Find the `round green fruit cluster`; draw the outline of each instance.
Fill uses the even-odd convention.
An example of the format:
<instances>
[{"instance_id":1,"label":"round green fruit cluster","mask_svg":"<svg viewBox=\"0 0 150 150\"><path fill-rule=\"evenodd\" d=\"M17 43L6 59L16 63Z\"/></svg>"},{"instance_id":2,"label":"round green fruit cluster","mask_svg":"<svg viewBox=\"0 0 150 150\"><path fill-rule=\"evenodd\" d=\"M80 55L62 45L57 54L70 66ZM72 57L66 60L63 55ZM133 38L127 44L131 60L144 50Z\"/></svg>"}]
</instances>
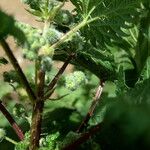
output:
<instances>
[{"instance_id":1,"label":"round green fruit cluster","mask_svg":"<svg viewBox=\"0 0 150 150\"><path fill-rule=\"evenodd\" d=\"M43 36L44 40L45 38L46 43L51 44L51 45L58 41L63 35L64 34L60 32L53 27L52 27L48 28L48 29L44 31Z\"/></svg>"},{"instance_id":2,"label":"round green fruit cluster","mask_svg":"<svg viewBox=\"0 0 150 150\"><path fill-rule=\"evenodd\" d=\"M49 57L44 57L44 59L42 59L41 64L41 69L44 71L51 71L52 66L53 62L51 58Z\"/></svg>"},{"instance_id":3,"label":"round green fruit cluster","mask_svg":"<svg viewBox=\"0 0 150 150\"><path fill-rule=\"evenodd\" d=\"M76 90L82 83L85 83L86 79L86 78L85 74L81 71L75 71L75 72L70 74L65 77L65 84L66 88L72 91Z\"/></svg>"},{"instance_id":4,"label":"round green fruit cluster","mask_svg":"<svg viewBox=\"0 0 150 150\"><path fill-rule=\"evenodd\" d=\"M19 28L23 31L26 37L26 44L21 46L23 47L23 54L26 59L33 60L36 58L37 58L38 54L37 56L39 48L45 44L46 42L42 36L41 37L42 31L32 27L30 25L18 22L16 23Z\"/></svg>"},{"instance_id":5,"label":"round green fruit cluster","mask_svg":"<svg viewBox=\"0 0 150 150\"><path fill-rule=\"evenodd\" d=\"M60 10L58 14L57 16L56 14L55 21L57 23L63 25L68 25L72 23L73 19L73 17L71 13L67 10Z\"/></svg>"}]
</instances>

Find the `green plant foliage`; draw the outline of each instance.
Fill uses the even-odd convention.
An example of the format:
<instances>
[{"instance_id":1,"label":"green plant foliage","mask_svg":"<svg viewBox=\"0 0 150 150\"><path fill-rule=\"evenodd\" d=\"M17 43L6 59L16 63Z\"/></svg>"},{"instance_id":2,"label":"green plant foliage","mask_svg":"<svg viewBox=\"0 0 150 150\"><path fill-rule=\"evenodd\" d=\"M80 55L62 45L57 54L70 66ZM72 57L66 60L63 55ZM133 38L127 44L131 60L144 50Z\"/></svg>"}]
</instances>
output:
<instances>
[{"instance_id":1,"label":"green plant foliage","mask_svg":"<svg viewBox=\"0 0 150 150\"><path fill-rule=\"evenodd\" d=\"M126 71L126 76L128 81L126 82L128 85L133 87L138 80L138 79L141 74L142 70L143 70L146 63L147 58L149 57L149 53L150 37L149 32L150 34L149 26L150 28L150 20L149 22L150 11L148 3L144 3L143 9L144 9L140 19L139 24L138 23L139 29L138 36L136 40L137 41L135 47L135 54L134 58L132 62L134 67L133 69L130 69ZM134 75L133 73L134 71ZM130 77L130 81L129 79Z\"/></svg>"},{"instance_id":2,"label":"green plant foliage","mask_svg":"<svg viewBox=\"0 0 150 150\"><path fill-rule=\"evenodd\" d=\"M13 18L9 16L7 16L4 12L0 11L0 16L1 20L0 25L1 23L0 32L0 39L4 37L12 31L12 30L11 26L8 25L12 24L13 27L14 22Z\"/></svg>"},{"instance_id":3,"label":"green plant foliage","mask_svg":"<svg viewBox=\"0 0 150 150\"><path fill-rule=\"evenodd\" d=\"M150 78L150 67L149 69L150 62L150 57L148 57L145 65L141 75L142 76L142 80L145 80Z\"/></svg>"},{"instance_id":4,"label":"green plant foliage","mask_svg":"<svg viewBox=\"0 0 150 150\"><path fill-rule=\"evenodd\" d=\"M66 136L63 141L59 142L58 145L59 149L62 149L66 146L73 142L80 137L80 134L70 131Z\"/></svg>"},{"instance_id":5,"label":"green plant foliage","mask_svg":"<svg viewBox=\"0 0 150 150\"><path fill-rule=\"evenodd\" d=\"M21 117L25 117L26 115L26 111L23 105L21 104L15 104L15 105L13 109L13 115L16 117L20 118Z\"/></svg>"},{"instance_id":6,"label":"green plant foliage","mask_svg":"<svg viewBox=\"0 0 150 150\"><path fill-rule=\"evenodd\" d=\"M16 71L12 70L8 72L4 72L3 75L4 81L10 83L14 83L15 82L20 83L20 81L17 77L16 79L17 75Z\"/></svg>"},{"instance_id":7,"label":"green plant foliage","mask_svg":"<svg viewBox=\"0 0 150 150\"><path fill-rule=\"evenodd\" d=\"M57 42L60 38L60 36L61 38L63 34L55 29L56 28L50 27L52 28L48 28L48 29L44 31L43 36L47 43L49 43L51 45Z\"/></svg>"},{"instance_id":8,"label":"green plant foliage","mask_svg":"<svg viewBox=\"0 0 150 150\"><path fill-rule=\"evenodd\" d=\"M117 150L122 149L122 150L129 149L135 149L140 150L144 148L144 149L148 150L150 147L149 142L150 134L149 129L149 125L150 123L148 118L149 110L149 106L141 105L132 105L128 104L125 102L120 102L112 105L108 112L107 112L104 120L104 126L101 130L101 134L98 140L101 145L102 150L109 149L113 149Z\"/></svg>"},{"instance_id":9,"label":"green plant foliage","mask_svg":"<svg viewBox=\"0 0 150 150\"><path fill-rule=\"evenodd\" d=\"M51 134L42 139L41 140L41 146L40 150L56 150L57 148L56 149L57 141L60 135L59 132L57 132L52 134Z\"/></svg>"},{"instance_id":10,"label":"green plant foliage","mask_svg":"<svg viewBox=\"0 0 150 150\"><path fill-rule=\"evenodd\" d=\"M0 129L0 142L5 138L6 134L5 130L1 128Z\"/></svg>"},{"instance_id":11,"label":"green plant foliage","mask_svg":"<svg viewBox=\"0 0 150 150\"><path fill-rule=\"evenodd\" d=\"M13 18L10 16L9 16L2 11L0 9L0 25L1 23L0 30L0 40L5 37L9 34L15 37L19 42L23 44L25 41L26 40L24 35L20 29L19 29L15 26L15 22Z\"/></svg>"},{"instance_id":12,"label":"green plant foliage","mask_svg":"<svg viewBox=\"0 0 150 150\"><path fill-rule=\"evenodd\" d=\"M53 63L51 58L49 57L45 57L41 62L41 66L42 70L47 71L51 71Z\"/></svg>"},{"instance_id":13,"label":"green plant foliage","mask_svg":"<svg viewBox=\"0 0 150 150\"><path fill-rule=\"evenodd\" d=\"M39 29L24 23L17 21L0 10L0 41L4 41L7 36L12 35L16 40L16 44L21 47L24 58L30 60L30 65L22 69L22 73L17 67L13 70L7 71L3 73L3 81L0 81L0 97L6 107L16 120L17 124L21 124L25 137L23 141L18 141L18 138L12 134L7 123L5 118L0 113L0 148L8 149L9 146L4 139L5 133L3 126L8 132L8 136L19 142L14 146L9 149L22 150L26 150L38 136L33 136L37 131L34 129L41 127L41 132L39 135L39 150L60 150L77 140L83 133L75 133L86 115L91 113L89 110L96 99L97 104L93 112L93 115L85 125L83 132L88 132L88 129L102 122L100 130L81 145L77 145L79 150L128 150L149 150L150 146L149 142L150 138L150 132L149 128L150 124L149 118L150 110L150 96L149 92L150 86L150 60L149 56L150 38L150 2L146 0L69 0L75 6L73 11L66 10L64 6L67 0L22 0L23 3L27 5L27 11L38 18L37 19L43 23L43 29ZM5 65L9 62L4 57L0 57L0 65ZM55 65L55 61L60 61L65 62L62 67ZM64 71L68 63L74 64L66 72ZM101 85L98 90L102 90L102 94L97 92L97 88L101 80ZM33 95L33 102L29 101L28 95ZM34 131L30 135L29 131ZM96 98L101 95L99 100Z\"/></svg>"},{"instance_id":14,"label":"green plant foliage","mask_svg":"<svg viewBox=\"0 0 150 150\"><path fill-rule=\"evenodd\" d=\"M60 10L56 16L55 18L55 22L60 25L64 25L62 26L66 25L70 25L73 21L73 17L71 13L67 10Z\"/></svg>"},{"instance_id":15,"label":"green plant foliage","mask_svg":"<svg viewBox=\"0 0 150 150\"><path fill-rule=\"evenodd\" d=\"M129 23L134 23L135 19L135 17L137 14L135 7L138 7L141 1L135 0L137 1L132 0L128 1L124 0L116 0L112 1L106 0L71 0L72 3L76 6L76 10L78 14L82 17L85 18L92 9L91 18L98 17L100 18L91 24L83 30L83 35L87 36L87 41L89 38L93 45L98 46L102 48L107 45L112 45L115 41L116 45L118 43L124 42L122 37L127 36L127 34L123 32L122 28L126 29L130 27L130 24L128 26L127 22Z\"/></svg>"},{"instance_id":16,"label":"green plant foliage","mask_svg":"<svg viewBox=\"0 0 150 150\"><path fill-rule=\"evenodd\" d=\"M30 133L29 135L28 131L25 135L25 139L17 144L16 146L15 144L15 150L26 150L29 144Z\"/></svg>"},{"instance_id":17,"label":"green plant foliage","mask_svg":"<svg viewBox=\"0 0 150 150\"><path fill-rule=\"evenodd\" d=\"M90 71L95 74L98 78L100 78L104 80L108 80L113 81L115 78L116 80L116 69L115 62L113 56L110 52L106 51L104 51L104 52L99 49L92 47L91 44L87 43L83 43L83 45L77 45L77 47L83 48L78 50L80 51L77 51L77 55L75 59L71 63L77 66L81 66L86 69ZM63 60L67 57L66 56L65 54L59 55L57 55L57 49L56 51L56 55L54 55L54 59L56 60L60 60L65 61ZM76 46L75 44L74 48Z\"/></svg>"},{"instance_id":18,"label":"green plant foliage","mask_svg":"<svg viewBox=\"0 0 150 150\"><path fill-rule=\"evenodd\" d=\"M41 37L41 32L42 34L41 30L38 30L34 28L29 25L19 22L16 22L16 26L21 30L23 31L27 39L27 44L21 46L23 46L23 53L24 57L30 60L33 60L37 58L38 56L38 54L37 54L40 47L45 44L45 40Z\"/></svg>"},{"instance_id":19,"label":"green plant foliage","mask_svg":"<svg viewBox=\"0 0 150 150\"><path fill-rule=\"evenodd\" d=\"M127 90L118 96L114 99L116 101L111 101L106 110L107 110L105 114L104 121L104 125L101 130L100 134L98 136L96 141L100 143L102 149L113 149L117 150L122 149L136 149L140 150L144 148L145 149L149 149L150 147L149 142L148 142L150 137L149 126L150 123L148 118L149 114L149 106L150 96L148 90L149 92L149 87L150 83L148 79L141 82L140 82L136 85L134 89L131 89Z\"/></svg>"},{"instance_id":20,"label":"green plant foliage","mask_svg":"<svg viewBox=\"0 0 150 150\"><path fill-rule=\"evenodd\" d=\"M4 57L0 57L0 65L3 64L4 65L8 64L7 58L6 60Z\"/></svg>"},{"instance_id":21,"label":"green plant foliage","mask_svg":"<svg viewBox=\"0 0 150 150\"><path fill-rule=\"evenodd\" d=\"M65 79L65 84L66 88L72 91L76 90L80 85L80 84L85 83L86 79L86 77L84 73L80 71L75 71L75 72L71 74L66 76Z\"/></svg>"},{"instance_id":22,"label":"green plant foliage","mask_svg":"<svg viewBox=\"0 0 150 150\"><path fill-rule=\"evenodd\" d=\"M58 12L64 4L64 2L61 2L57 0L22 0L24 3L29 5L31 9L28 9L28 13L29 12L34 15L38 17L40 21L44 21L46 20L53 21L53 19L54 19Z\"/></svg>"},{"instance_id":23,"label":"green plant foliage","mask_svg":"<svg viewBox=\"0 0 150 150\"><path fill-rule=\"evenodd\" d=\"M148 91L149 89L150 83L150 79L146 79L148 80L144 80L142 83L142 81L139 83L137 83L134 89L130 90L130 92L127 91L128 93L125 98L128 99L129 102L133 103L137 103L138 105L138 103L142 104L140 103L145 104L149 104L150 100L150 96ZM134 100L133 98L134 96Z\"/></svg>"},{"instance_id":24,"label":"green plant foliage","mask_svg":"<svg viewBox=\"0 0 150 150\"><path fill-rule=\"evenodd\" d=\"M4 86L1 86L0 89L0 98L2 98L13 91L13 89L10 84L2 81L0 81L0 84Z\"/></svg>"}]
</instances>

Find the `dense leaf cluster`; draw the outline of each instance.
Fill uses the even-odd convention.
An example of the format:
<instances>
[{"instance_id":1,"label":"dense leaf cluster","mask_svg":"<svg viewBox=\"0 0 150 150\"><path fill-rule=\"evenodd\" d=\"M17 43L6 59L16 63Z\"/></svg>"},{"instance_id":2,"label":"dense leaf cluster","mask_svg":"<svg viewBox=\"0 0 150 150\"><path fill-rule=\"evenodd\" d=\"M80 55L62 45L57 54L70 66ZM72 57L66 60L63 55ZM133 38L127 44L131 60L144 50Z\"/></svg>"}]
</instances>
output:
<instances>
[{"instance_id":1,"label":"dense leaf cluster","mask_svg":"<svg viewBox=\"0 0 150 150\"><path fill-rule=\"evenodd\" d=\"M52 97L45 97L43 104L47 98L50 100L45 103L43 110L43 120L41 127L40 150L59 150L74 142L83 135L75 132L80 124L84 116L86 116L92 103L93 94L96 86L100 80L106 82L101 99L101 103L97 104L94 114L84 129L86 131L91 127L99 123L103 122L99 132L97 133L83 144L78 146L79 149L104 150L120 150L129 149L133 150L150 149L150 132L149 128L150 124L149 117L150 111L150 96L149 92L150 84L150 50L150 0L69 0L75 6L72 12L64 9L65 0L22 0L22 2L28 5L28 12L37 17L38 21L42 21L44 25L43 29L36 28L24 23L17 21L0 10L0 41L1 45L7 36L12 35L16 40L18 46L22 47L24 59L25 58L31 61L31 66L25 70L25 74L28 79L29 85L37 97L42 92L48 95L53 93ZM31 134L27 132L31 129L31 114L32 106L20 80L17 70L12 70L3 73L3 78L4 82L0 82L4 86L0 86L0 98L3 98L12 113L22 126L25 126L24 131L26 132L24 140L15 145L15 150L25 150L29 146ZM74 65L72 73L66 74L60 78L59 75L54 77L58 68L54 65L56 60L65 62L67 57L73 54L73 59L68 62ZM0 141L3 140L0 144L0 148L6 146L4 138L5 134L4 130L0 129ZM53 79L60 79L51 91L47 91L53 81ZM0 57L0 67L9 63L4 57ZM43 72L45 81L43 85L41 84L42 76ZM1 125L6 126L6 130L11 130L5 122ZM16 138L11 131L8 136ZM15 97L12 95L12 91L16 93ZM18 99L15 101L8 101Z\"/></svg>"}]
</instances>

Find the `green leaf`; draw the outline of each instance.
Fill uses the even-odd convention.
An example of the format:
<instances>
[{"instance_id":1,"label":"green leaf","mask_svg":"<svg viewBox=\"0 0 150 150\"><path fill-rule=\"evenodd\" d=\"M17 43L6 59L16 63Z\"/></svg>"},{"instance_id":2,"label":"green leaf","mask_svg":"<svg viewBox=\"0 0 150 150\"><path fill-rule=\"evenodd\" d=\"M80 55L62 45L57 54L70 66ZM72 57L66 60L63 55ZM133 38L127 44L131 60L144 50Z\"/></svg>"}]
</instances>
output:
<instances>
[{"instance_id":1,"label":"green leaf","mask_svg":"<svg viewBox=\"0 0 150 150\"><path fill-rule=\"evenodd\" d=\"M7 14L0 10L0 26L1 24L0 29L0 41L3 37L4 39L7 35L11 35L15 37L19 42L23 44L26 40L26 39L22 31L15 26L15 21L12 16L7 15Z\"/></svg>"},{"instance_id":2,"label":"green leaf","mask_svg":"<svg viewBox=\"0 0 150 150\"><path fill-rule=\"evenodd\" d=\"M29 132L26 132L25 135L25 137L23 141L18 142L17 146L16 144L15 147L14 149L17 150L26 150L28 148L29 144L30 136Z\"/></svg>"},{"instance_id":3,"label":"green leaf","mask_svg":"<svg viewBox=\"0 0 150 150\"><path fill-rule=\"evenodd\" d=\"M4 65L8 64L7 58L6 60L4 57L0 57L0 65L3 64Z\"/></svg>"},{"instance_id":4,"label":"green leaf","mask_svg":"<svg viewBox=\"0 0 150 150\"><path fill-rule=\"evenodd\" d=\"M142 82L136 84L134 89L132 89L128 90L126 94L125 95L124 99L127 99L130 103L149 104L150 102L150 95L149 91L150 87L150 79L147 79Z\"/></svg>"},{"instance_id":5,"label":"green leaf","mask_svg":"<svg viewBox=\"0 0 150 150\"><path fill-rule=\"evenodd\" d=\"M1 24L0 29L0 39L1 39L11 32L13 25L14 27L14 22L13 18L7 15L3 12L0 10L0 26Z\"/></svg>"},{"instance_id":6,"label":"green leaf","mask_svg":"<svg viewBox=\"0 0 150 150\"><path fill-rule=\"evenodd\" d=\"M20 83L20 80L18 78L17 72L13 70L12 70L8 72L4 72L3 75L4 81L10 83L14 83L15 82Z\"/></svg>"},{"instance_id":7,"label":"green leaf","mask_svg":"<svg viewBox=\"0 0 150 150\"><path fill-rule=\"evenodd\" d=\"M149 79L150 77L150 58L149 56L146 62L146 64L141 74L143 80Z\"/></svg>"},{"instance_id":8,"label":"green leaf","mask_svg":"<svg viewBox=\"0 0 150 150\"><path fill-rule=\"evenodd\" d=\"M0 80L0 84L4 86L0 86L0 98L1 98L9 93L10 93L14 90L13 89L8 83L1 81Z\"/></svg>"},{"instance_id":9,"label":"green leaf","mask_svg":"<svg viewBox=\"0 0 150 150\"><path fill-rule=\"evenodd\" d=\"M114 81L112 80L116 79L116 73L115 69L116 69L113 56L110 52L106 51L102 51L99 49L94 48L91 44L87 43L85 43L83 47L85 48L81 51L77 52L76 58L71 62L73 64L77 66L81 66L90 71L94 74L99 78L103 80L109 80ZM65 60L67 56L65 54L59 55L55 54L57 55L54 55L54 59L59 60L65 61L63 60Z\"/></svg>"},{"instance_id":10,"label":"green leaf","mask_svg":"<svg viewBox=\"0 0 150 150\"><path fill-rule=\"evenodd\" d=\"M91 23L86 27L82 30L82 34L87 37L87 41L88 40L90 39L91 43L95 46L100 46L100 47L108 45L112 45L113 41L117 41L117 43L121 43L125 40L121 37L128 35L121 29L124 28L130 28L131 26L132 25L127 23L135 23L135 17L138 16L137 8L140 6L140 0L128 0L130 1L122 0L75 0L71 0L71 1L76 7L75 11L76 9L77 15L78 15L84 19L93 8L92 14L91 12L90 18L100 17L97 20Z\"/></svg>"},{"instance_id":11,"label":"green leaf","mask_svg":"<svg viewBox=\"0 0 150 150\"><path fill-rule=\"evenodd\" d=\"M137 41L135 48L135 57L133 58L134 62L133 60L134 69L126 70L126 78L127 76L126 82L128 86L134 86L135 84L141 76L141 73L144 68L145 68L146 62L148 58L150 55L150 23L150 19L149 21L150 15L150 9L145 7L144 13L142 13L142 16L139 23L139 31ZM132 76L132 77L130 76L131 74ZM130 81L132 82L127 82Z\"/></svg>"},{"instance_id":12,"label":"green leaf","mask_svg":"<svg viewBox=\"0 0 150 150\"><path fill-rule=\"evenodd\" d=\"M150 15L150 9L149 12L142 18L141 19L140 24L140 28L139 32L138 41L136 47L136 52L135 59L137 66L138 72L140 73L142 71L147 59L150 54L150 47L149 49L150 45L150 19L149 21Z\"/></svg>"}]
</instances>

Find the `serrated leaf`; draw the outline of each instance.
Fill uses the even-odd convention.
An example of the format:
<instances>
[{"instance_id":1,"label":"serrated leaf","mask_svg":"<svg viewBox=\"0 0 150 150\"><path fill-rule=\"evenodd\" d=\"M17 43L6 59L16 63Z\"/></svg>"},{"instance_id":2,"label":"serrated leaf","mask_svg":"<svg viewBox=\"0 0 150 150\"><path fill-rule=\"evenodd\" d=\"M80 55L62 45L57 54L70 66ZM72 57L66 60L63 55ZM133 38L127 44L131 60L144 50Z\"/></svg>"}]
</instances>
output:
<instances>
[{"instance_id":1,"label":"serrated leaf","mask_svg":"<svg viewBox=\"0 0 150 150\"><path fill-rule=\"evenodd\" d=\"M133 60L134 69L128 70L126 72L126 76L129 77L126 82L128 86L134 86L136 82L137 82L141 75L141 73L144 68L146 64L147 59L150 55L150 24L150 19L149 21L150 15L150 10L146 8L145 7L145 11L146 13L141 14L144 15L141 19L139 23L139 31L135 48L135 57L133 58L134 62ZM128 82L129 79L132 82ZM129 75L132 74L132 77ZM134 75L133 73L134 71Z\"/></svg>"},{"instance_id":2,"label":"serrated leaf","mask_svg":"<svg viewBox=\"0 0 150 150\"><path fill-rule=\"evenodd\" d=\"M93 39L95 39L99 46L100 45L106 45L102 43L107 43L109 46L112 42L112 40L117 42L124 41L123 36L127 36L126 33L120 28L128 28L132 25L128 25L127 22L129 23L133 23L135 20L134 21L134 16L137 16L138 12L137 14L136 8L138 8L140 4L140 0L128 0L130 1L122 0L86 0L88 1L80 0L71 0L71 1L76 7L76 12L77 12L79 16L83 16L87 15L90 10L94 8L94 9L90 17L92 18L97 17L99 17L99 20L95 20L97 21L91 23L86 27L85 28L82 33L85 36L87 36L87 40L90 40L93 44ZM104 39L100 41L97 39L102 39L102 38ZM98 31L99 34L94 34ZM85 30L87 30L85 35ZM92 37L91 35L92 33Z\"/></svg>"}]
</instances>

